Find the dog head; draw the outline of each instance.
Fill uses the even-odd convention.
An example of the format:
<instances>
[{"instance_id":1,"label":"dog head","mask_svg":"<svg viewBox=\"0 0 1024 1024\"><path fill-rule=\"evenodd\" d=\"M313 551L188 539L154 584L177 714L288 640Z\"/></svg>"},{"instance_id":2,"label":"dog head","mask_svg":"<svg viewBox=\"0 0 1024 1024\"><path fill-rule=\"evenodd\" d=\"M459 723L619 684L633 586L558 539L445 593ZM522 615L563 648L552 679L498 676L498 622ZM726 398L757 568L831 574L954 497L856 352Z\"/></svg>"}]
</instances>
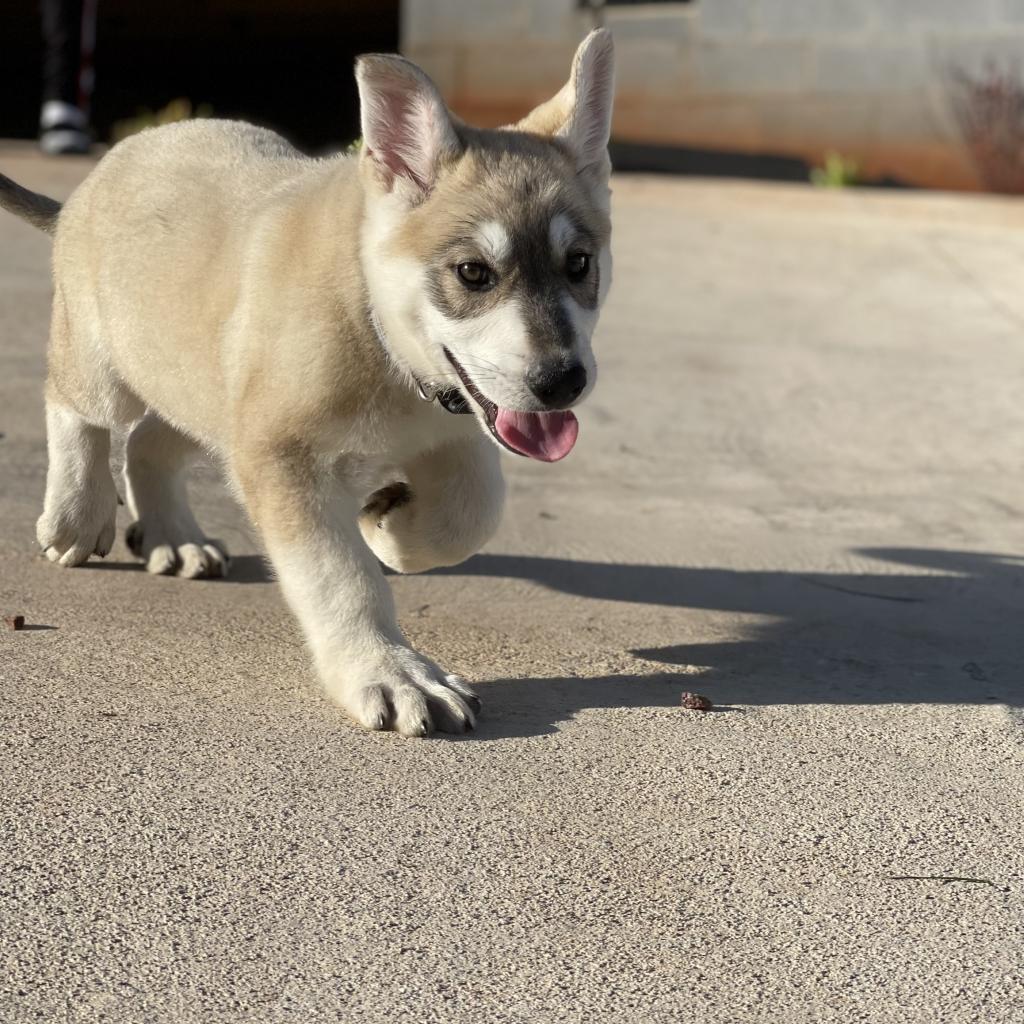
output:
<instances>
[{"instance_id":1,"label":"dog head","mask_svg":"<svg viewBox=\"0 0 1024 1024\"><path fill-rule=\"evenodd\" d=\"M367 195L362 247L363 266L378 329L396 363L426 395L457 392L495 441L514 452L550 462L564 457L575 443L578 425L569 409L589 393L597 373L590 340L611 281L608 143L613 93L612 36L602 29L591 33L576 52L569 80L559 93L516 124L499 130L476 130L459 121L447 108L433 83L419 68L398 56L362 56L356 68L362 111L363 146L359 157Z\"/></svg>"}]
</instances>

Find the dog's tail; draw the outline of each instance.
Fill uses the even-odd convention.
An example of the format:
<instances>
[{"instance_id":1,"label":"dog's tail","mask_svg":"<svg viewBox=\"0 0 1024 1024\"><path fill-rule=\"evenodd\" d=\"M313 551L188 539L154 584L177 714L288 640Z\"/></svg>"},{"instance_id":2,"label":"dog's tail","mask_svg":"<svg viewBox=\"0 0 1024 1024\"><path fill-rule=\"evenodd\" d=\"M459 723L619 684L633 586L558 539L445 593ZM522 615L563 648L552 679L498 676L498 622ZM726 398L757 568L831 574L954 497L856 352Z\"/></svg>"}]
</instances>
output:
<instances>
[{"instance_id":1,"label":"dog's tail","mask_svg":"<svg viewBox=\"0 0 1024 1024\"><path fill-rule=\"evenodd\" d=\"M24 219L46 233L53 234L61 207L59 202L43 195L24 188L0 173L0 207L7 210Z\"/></svg>"}]
</instances>

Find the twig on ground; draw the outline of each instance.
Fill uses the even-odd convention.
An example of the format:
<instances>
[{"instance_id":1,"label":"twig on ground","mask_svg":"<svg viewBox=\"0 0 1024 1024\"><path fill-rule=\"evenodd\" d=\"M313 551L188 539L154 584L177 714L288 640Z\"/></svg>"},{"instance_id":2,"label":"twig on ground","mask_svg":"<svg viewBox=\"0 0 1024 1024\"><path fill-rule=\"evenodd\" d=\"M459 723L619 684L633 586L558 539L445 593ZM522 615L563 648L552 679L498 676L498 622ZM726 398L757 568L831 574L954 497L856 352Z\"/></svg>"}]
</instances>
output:
<instances>
[{"instance_id":1,"label":"twig on ground","mask_svg":"<svg viewBox=\"0 0 1024 1024\"><path fill-rule=\"evenodd\" d=\"M923 599L918 597L880 594L862 591L826 582L808 577L800 576L801 580L812 585L855 596L905 603L922 603Z\"/></svg>"},{"instance_id":2,"label":"twig on ground","mask_svg":"<svg viewBox=\"0 0 1024 1024\"><path fill-rule=\"evenodd\" d=\"M992 880L963 876L931 875L888 875L887 879L896 881L911 880L936 880L946 884L954 882L963 882L986 885L1004 892L1010 892L1010 886L1001 886Z\"/></svg>"}]
</instances>

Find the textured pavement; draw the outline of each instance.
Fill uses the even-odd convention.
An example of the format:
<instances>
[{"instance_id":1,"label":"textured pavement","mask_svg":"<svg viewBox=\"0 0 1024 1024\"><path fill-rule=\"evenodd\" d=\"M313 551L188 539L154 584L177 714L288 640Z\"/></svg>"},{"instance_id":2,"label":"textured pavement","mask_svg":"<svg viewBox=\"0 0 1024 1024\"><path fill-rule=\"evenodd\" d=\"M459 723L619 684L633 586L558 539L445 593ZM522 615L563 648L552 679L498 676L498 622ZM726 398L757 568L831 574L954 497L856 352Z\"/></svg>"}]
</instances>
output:
<instances>
[{"instance_id":1,"label":"textured pavement","mask_svg":"<svg viewBox=\"0 0 1024 1024\"><path fill-rule=\"evenodd\" d=\"M20 1022L552 1022L692 1024L1014 1021L1024 1018L1024 205L1010 200L626 177L615 182L616 282L596 342L602 381L582 412L580 444L563 464L506 460L512 493L504 526L484 554L446 573L393 579L403 624L417 645L479 685L485 712L476 734L417 741L361 733L319 695L298 635L242 516L209 471L194 488L199 519L236 554L236 576L221 583L147 577L119 543L106 562L65 571L35 557L34 534L46 473L41 395L49 292L47 239L6 215L0 224L0 610L25 614L32 628L0 636L0 1020ZM12 144L0 146L0 170L29 185L66 196L89 163L47 162ZM718 708L707 715L678 707L682 690L705 692Z\"/></svg>"}]
</instances>

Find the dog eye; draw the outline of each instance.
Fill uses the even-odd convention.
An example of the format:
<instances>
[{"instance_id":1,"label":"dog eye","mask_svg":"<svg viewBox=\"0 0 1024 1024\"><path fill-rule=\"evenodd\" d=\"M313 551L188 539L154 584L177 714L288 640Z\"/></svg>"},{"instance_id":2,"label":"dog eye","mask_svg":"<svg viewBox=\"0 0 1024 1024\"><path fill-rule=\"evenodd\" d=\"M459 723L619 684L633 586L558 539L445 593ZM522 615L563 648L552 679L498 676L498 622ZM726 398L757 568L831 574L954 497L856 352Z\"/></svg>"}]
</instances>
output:
<instances>
[{"instance_id":1,"label":"dog eye","mask_svg":"<svg viewBox=\"0 0 1024 1024\"><path fill-rule=\"evenodd\" d=\"M581 281L587 276L590 265L590 259L589 255L582 253L572 253L567 257L566 264L566 273L570 280L576 282Z\"/></svg>"},{"instance_id":2,"label":"dog eye","mask_svg":"<svg viewBox=\"0 0 1024 1024\"><path fill-rule=\"evenodd\" d=\"M482 290L490 287L493 282L490 269L487 265L477 262L466 262L457 264L456 271L461 282L470 290Z\"/></svg>"}]
</instances>

